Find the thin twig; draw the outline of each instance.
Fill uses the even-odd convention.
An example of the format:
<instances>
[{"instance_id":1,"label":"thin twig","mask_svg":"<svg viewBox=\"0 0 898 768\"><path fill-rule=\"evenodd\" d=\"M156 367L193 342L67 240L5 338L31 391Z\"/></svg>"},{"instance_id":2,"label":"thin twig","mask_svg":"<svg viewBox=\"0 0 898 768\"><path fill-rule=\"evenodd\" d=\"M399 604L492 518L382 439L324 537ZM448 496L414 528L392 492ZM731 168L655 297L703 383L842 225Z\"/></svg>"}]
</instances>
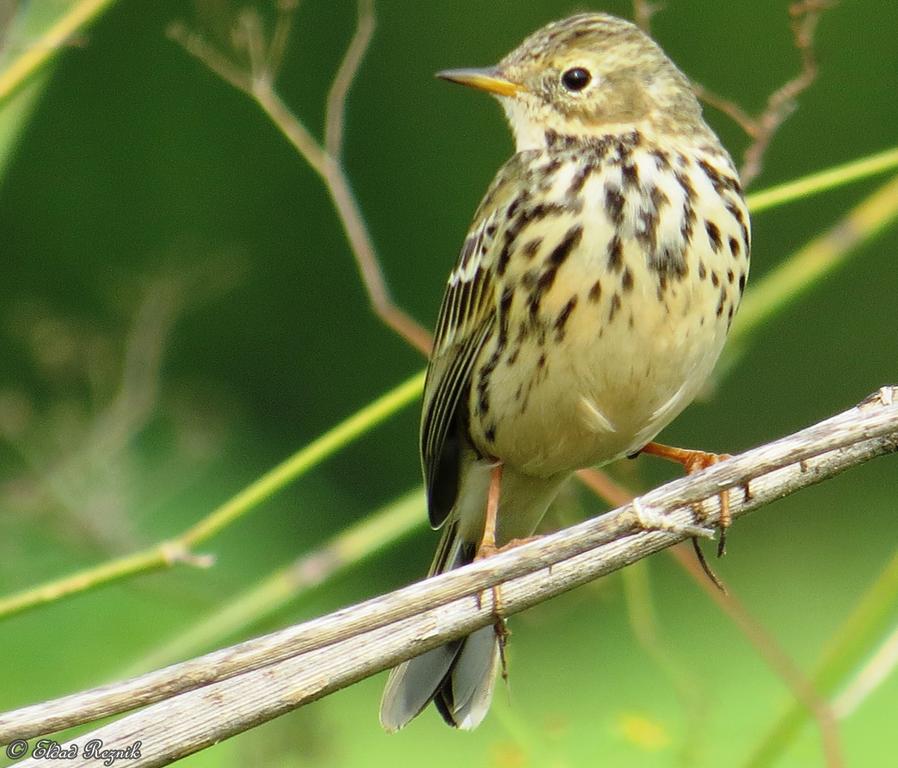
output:
<instances>
[{"instance_id":1,"label":"thin twig","mask_svg":"<svg viewBox=\"0 0 898 768\"><path fill-rule=\"evenodd\" d=\"M757 118L735 102L719 95L700 83L693 81L692 86L698 98L727 116L734 122L753 140L757 140L759 130ZM742 176L743 183L746 187L749 181Z\"/></svg>"},{"instance_id":2,"label":"thin twig","mask_svg":"<svg viewBox=\"0 0 898 768\"><path fill-rule=\"evenodd\" d=\"M822 13L835 5L836 0L798 0L789 7L790 24L794 46L801 58L801 68L798 74L769 95L764 109L759 115L753 115L736 102L721 96L699 83L693 81L693 90L700 99L729 117L747 134L751 141L744 153L740 175L743 185L747 187L761 172L763 159L776 133L795 108L797 98L816 81L818 70L814 47L815 32ZM646 0L634 0L634 20L649 35L651 17L659 8Z\"/></svg>"},{"instance_id":3,"label":"thin twig","mask_svg":"<svg viewBox=\"0 0 898 768\"><path fill-rule=\"evenodd\" d=\"M325 123L325 149L332 157L342 160L342 152L346 102L349 91L356 77L363 59L367 51L375 29L375 20L373 0L359 0L357 27L331 86L327 99Z\"/></svg>"},{"instance_id":4,"label":"thin twig","mask_svg":"<svg viewBox=\"0 0 898 768\"><path fill-rule=\"evenodd\" d=\"M491 588L502 584L502 614L511 615L686 539L683 529L695 523L695 505L703 509L702 523L714 523L719 513L719 493L751 482L752 495L732 493L731 512L738 517L874 457L898 451L898 387L885 387L852 409L798 433L734 457L698 473L674 481L641 497L641 509L655 511L665 522L664 530L642 530L632 505L489 558L315 620L128 681L0 715L0 743L62 729L154 702L162 702L87 735L110 744L127 744L129 738L143 740L143 755L133 766L162 765L316 699L417 654L495 622L496 605L482 595L496 594ZM34 760L20 765L38 766Z\"/></svg>"},{"instance_id":5,"label":"thin twig","mask_svg":"<svg viewBox=\"0 0 898 768\"><path fill-rule=\"evenodd\" d=\"M764 110L756 120L757 130L754 141L745 152L743 165L740 172L743 182L746 186L761 172L763 159L773 137L783 123L794 110L798 96L810 87L816 79L818 70L814 48L815 32L822 13L835 4L829 0L802 0L791 5L789 9L794 44L801 57L801 70L797 75L771 94Z\"/></svg>"},{"instance_id":6,"label":"thin twig","mask_svg":"<svg viewBox=\"0 0 898 768\"><path fill-rule=\"evenodd\" d=\"M815 32L822 13L835 4L830 0L801 0L789 6L790 24L794 45L800 56L801 68L799 73L768 96L764 110L757 116L750 115L736 103L721 97L699 84L694 84L696 92L702 100L721 111L739 124L752 140L744 154L740 176L746 187L761 173L763 160L773 138L783 123L795 110L797 98L816 81L818 70L814 47Z\"/></svg>"},{"instance_id":7,"label":"thin twig","mask_svg":"<svg viewBox=\"0 0 898 768\"><path fill-rule=\"evenodd\" d=\"M277 0L277 17L268 50L267 68L271 75L272 82L276 79L284 60L292 30L294 17L299 4L299 0Z\"/></svg>"},{"instance_id":8,"label":"thin twig","mask_svg":"<svg viewBox=\"0 0 898 768\"><path fill-rule=\"evenodd\" d=\"M237 89L253 99L323 181L338 214L373 310L382 321L425 355L429 353L431 342L429 333L409 315L392 301L371 236L340 159L317 140L298 117L285 105L273 87L271 73L264 71L247 74L198 34L190 32L184 24L176 23L169 27L169 36L214 73ZM360 0L358 28L332 88L328 103L328 125L325 131L331 143L341 140L345 99L371 36L374 22L372 0Z\"/></svg>"}]
</instances>

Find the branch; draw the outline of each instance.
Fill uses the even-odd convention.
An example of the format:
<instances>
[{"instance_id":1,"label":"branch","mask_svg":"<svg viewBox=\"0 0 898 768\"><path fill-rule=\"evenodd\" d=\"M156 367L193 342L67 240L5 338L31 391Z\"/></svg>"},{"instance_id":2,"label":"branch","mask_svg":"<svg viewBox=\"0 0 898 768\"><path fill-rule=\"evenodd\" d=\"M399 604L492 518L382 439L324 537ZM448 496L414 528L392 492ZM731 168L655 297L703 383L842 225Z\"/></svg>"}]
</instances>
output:
<instances>
[{"instance_id":1,"label":"branch","mask_svg":"<svg viewBox=\"0 0 898 768\"><path fill-rule=\"evenodd\" d=\"M261 24L242 24L248 51L258 51L251 59L250 72L245 71L198 34L190 31L182 22L169 26L168 35L217 76L248 96L256 103L323 181L346 235L372 309L385 324L425 355L429 353L431 342L429 333L394 302L390 294L372 239L342 163L339 146L342 141L345 100L375 27L372 0L360 0L357 29L333 83L328 97L325 133L326 145L319 142L300 119L291 112L274 89L271 62L278 57L270 52L274 43L264 40ZM280 51L285 44L285 17L282 13L273 39Z\"/></svg>"},{"instance_id":2,"label":"branch","mask_svg":"<svg viewBox=\"0 0 898 768\"><path fill-rule=\"evenodd\" d=\"M852 409L798 433L734 457L701 472L676 480L640 497L641 509L665 516L665 530L642 530L632 504L536 541L318 619L123 682L0 715L0 743L63 729L149 704L159 703L87 735L115 746L140 737L144 756L131 765L162 765L319 698L420 653L494 622L497 613L513 614L684 540L683 527L696 524L696 507L704 510L698 522L711 525L717 520L721 490L743 487L743 493L731 493L730 506L735 518L877 456L898 451L898 387L885 387ZM501 593L489 591L501 584ZM39 765L34 760L19 765Z\"/></svg>"},{"instance_id":3,"label":"branch","mask_svg":"<svg viewBox=\"0 0 898 768\"><path fill-rule=\"evenodd\" d=\"M784 122L795 110L797 98L812 85L816 79L818 70L814 48L814 38L818 22L823 12L835 4L831 0L800 0L789 7L790 23L794 45L801 58L801 69L799 73L768 96L764 110L758 116L752 116L734 102L719 96L698 83L693 84L697 95L704 101L730 117L745 131L753 141L745 151L740 175L743 185L747 186L761 173L763 158L774 136Z\"/></svg>"},{"instance_id":4,"label":"branch","mask_svg":"<svg viewBox=\"0 0 898 768\"><path fill-rule=\"evenodd\" d=\"M325 149L334 157L342 157L343 138L346 100L350 89L355 79L374 32L375 22L373 0L359 0L357 27L329 91L327 102L325 124Z\"/></svg>"},{"instance_id":5,"label":"branch","mask_svg":"<svg viewBox=\"0 0 898 768\"><path fill-rule=\"evenodd\" d=\"M692 81L693 90L700 99L724 114L740 126L752 141L746 150L740 174L743 186L747 187L761 172L764 155L777 131L796 108L796 99L816 81L818 71L814 47L815 32L822 13L835 5L835 0L799 0L789 6L790 23L794 46L801 58L801 69L799 73L769 95L764 109L759 115L752 115L736 102L719 95L699 83ZM650 18L659 10L658 6L646 0L634 0L633 5L634 18L638 26L650 35Z\"/></svg>"},{"instance_id":6,"label":"branch","mask_svg":"<svg viewBox=\"0 0 898 768\"><path fill-rule=\"evenodd\" d=\"M764 155L775 133L796 107L796 99L816 81L818 69L814 49L815 33L821 14L835 3L831 0L800 0L789 7L794 45L801 57L801 70L797 75L771 94L764 110L756 119L756 132L753 142L745 152L743 166L740 172L744 184L749 184L760 172Z\"/></svg>"}]
</instances>

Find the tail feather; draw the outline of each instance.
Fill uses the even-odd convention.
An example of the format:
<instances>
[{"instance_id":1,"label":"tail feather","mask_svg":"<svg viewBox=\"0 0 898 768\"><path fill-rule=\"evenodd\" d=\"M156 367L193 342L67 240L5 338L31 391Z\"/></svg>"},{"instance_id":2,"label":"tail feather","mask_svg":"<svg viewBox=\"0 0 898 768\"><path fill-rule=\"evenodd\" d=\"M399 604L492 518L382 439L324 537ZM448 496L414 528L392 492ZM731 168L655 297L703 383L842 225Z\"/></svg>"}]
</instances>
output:
<instances>
[{"instance_id":1,"label":"tail feather","mask_svg":"<svg viewBox=\"0 0 898 768\"><path fill-rule=\"evenodd\" d=\"M482 721L488 711L500 662L499 641L493 625L475 631L467 637L434 649L401 664L390 673L381 704L380 720L386 730L395 731L405 726L432 701L448 724L463 729L473 729ZM429 575L445 572L469 563L474 559L477 543L482 536L484 510L492 465L484 460L470 464L464 475L456 506L446 522ZM531 534L566 476L562 474L548 478L528 477L507 466L503 470L497 538L499 544Z\"/></svg>"},{"instance_id":2,"label":"tail feather","mask_svg":"<svg viewBox=\"0 0 898 768\"><path fill-rule=\"evenodd\" d=\"M493 626L487 626L473 633L464 640L460 650L434 699L436 706L443 718L449 725L465 730L475 729L485 717L489 709L500 659L498 640Z\"/></svg>"},{"instance_id":3,"label":"tail feather","mask_svg":"<svg viewBox=\"0 0 898 768\"><path fill-rule=\"evenodd\" d=\"M396 667L390 673L381 703L380 720L385 730L392 732L398 731L419 714L434 698L450 671L461 649L462 641L455 642L435 648Z\"/></svg>"},{"instance_id":4,"label":"tail feather","mask_svg":"<svg viewBox=\"0 0 898 768\"><path fill-rule=\"evenodd\" d=\"M433 649L394 668L390 673L381 703L380 718L382 726L389 732L398 731L419 714L433 700L447 724L464 729L473 729L483 720L489 708L499 659L498 639L492 625L476 631L467 637ZM431 568L430 575L456 568L473 561L476 546L458 535L458 522L453 520L447 524Z\"/></svg>"}]
</instances>

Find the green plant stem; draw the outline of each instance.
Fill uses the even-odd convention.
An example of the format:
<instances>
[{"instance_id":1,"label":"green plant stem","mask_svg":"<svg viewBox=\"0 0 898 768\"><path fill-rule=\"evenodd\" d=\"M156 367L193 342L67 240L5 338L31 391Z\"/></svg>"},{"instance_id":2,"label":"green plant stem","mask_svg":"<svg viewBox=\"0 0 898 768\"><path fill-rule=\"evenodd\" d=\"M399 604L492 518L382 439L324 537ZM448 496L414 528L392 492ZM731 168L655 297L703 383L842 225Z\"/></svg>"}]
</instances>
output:
<instances>
[{"instance_id":1,"label":"green plant stem","mask_svg":"<svg viewBox=\"0 0 898 768\"><path fill-rule=\"evenodd\" d=\"M730 345L737 351L750 335L774 315L840 265L863 244L898 220L898 175L862 201L830 229L801 248L752 287L745 299L730 337Z\"/></svg>"},{"instance_id":2,"label":"green plant stem","mask_svg":"<svg viewBox=\"0 0 898 768\"><path fill-rule=\"evenodd\" d=\"M197 557L192 551L195 546L207 540L305 473L418 398L423 388L424 372L419 372L347 419L262 476L178 537L141 552L118 559L7 597L0 600L0 620L32 608L139 574L162 569L180 563L206 565L209 559Z\"/></svg>"},{"instance_id":3,"label":"green plant stem","mask_svg":"<svg viewBox=\"0 0 898 768\"><path fill-rule=\"evenodd\" d=\"M72 36L114 4L115 0L83 0L77 2L37 40L30 44L25 51L0 74L0 104L12 94L34 74L52 59Z\"/></svg>"},{"instance_id":4,"label":"green plant stem","mask_svg":"<svg viewBox=\"0 0 898 768\"><path fill-rule=\"evenodd\" d=\"M828 169L748 195L747 200L750 211L755 214L800 199L804 198L860 180L898 168L898 146L881 152Z\"/></svg>"},{"instance_id":5,"label":"green plant stem","mask_svg":"<svg viewBox=\"0 0 898 768\"><path fill-rule=\"evenodd\" d=\"M829 645L811 678L818 693L828 696L835 692L891 626L898 597L898 552L896 552L881 573L860 599L852 613L845 619ZM793 703L760 741L745 764L746 768L761 768L772 765L783 753L808 717L808 710L799 703Z\"/></svg>"},{"instance_id":6,"label":"green plant stem","mask_svg":"<svg viewBox=\"0 0 898 768\"><path fill-rule=\"evenodd\" d=\"M123 672L123 677L130 677L200 653L225 637L234 636L307 593L330 578L355 565L423 525L426 518L423 488L419 487L333 536L321 546L272 573L256 585L242 592L213 613L179 634L174 640L156 649Z\"/></svg>"},{"instance_id":7,"label":"green plant stem","mask_svg":"<svg viewBox=\"0 0 898 768\"><path fill-rule=\"evenodd\" d=\"M682 765L696 765L704 746L703 741L707 710L707 697L697 678L676 656L660 637L648 562L644 560L632 564L621 572L624 593L630 626L641 647L672 686L682 706L682 713L686 726L686 734L679 745L679 760Z\"/></svg>"}]
</instances>

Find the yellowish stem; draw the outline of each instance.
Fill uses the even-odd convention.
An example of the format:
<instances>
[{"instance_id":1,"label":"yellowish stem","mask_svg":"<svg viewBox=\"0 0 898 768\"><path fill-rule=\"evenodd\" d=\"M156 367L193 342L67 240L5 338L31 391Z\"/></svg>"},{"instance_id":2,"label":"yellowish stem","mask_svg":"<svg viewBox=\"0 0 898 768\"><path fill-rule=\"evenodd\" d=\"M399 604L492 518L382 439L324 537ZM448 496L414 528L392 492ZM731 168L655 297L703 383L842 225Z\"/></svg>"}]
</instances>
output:
<instances>
[{"instance_id":1,"label":"yellowish stem","mask_svg":"<svg viewBox=\"0 0 898 768\"><path fill-rule=\"evenodd\" d=\"M27 49L0 74L0 103L4 100L45 64L83 27L92 21L117 0L82 0L75 4L37 40L28 45Z\"/></svg>"}]
</instances>

